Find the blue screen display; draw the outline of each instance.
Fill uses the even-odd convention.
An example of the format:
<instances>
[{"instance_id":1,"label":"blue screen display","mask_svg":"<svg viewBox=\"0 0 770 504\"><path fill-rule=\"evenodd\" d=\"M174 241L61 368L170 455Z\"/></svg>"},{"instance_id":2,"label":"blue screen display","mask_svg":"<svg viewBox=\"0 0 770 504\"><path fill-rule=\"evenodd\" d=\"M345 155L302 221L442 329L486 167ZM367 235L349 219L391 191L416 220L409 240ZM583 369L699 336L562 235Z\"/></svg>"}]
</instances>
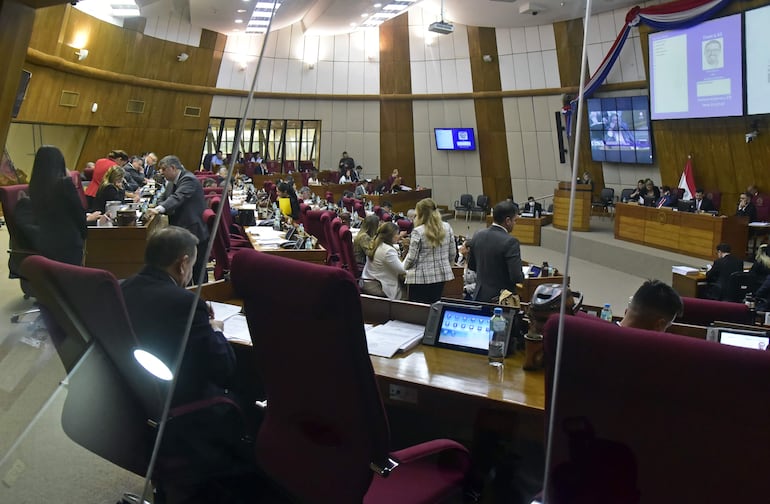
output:
<instances>
[{"instance_id":1,"label":"blue screen display","mask_svg":"<svg viewBox=\"0 0 770 504\"><path fill-rule=\"evenodd\" d=\"M441 343L455 345L483 350L487 350L490 338L489 327L491 317L480 313L466 313L459 311L452 310L448 308L444 310L438 337L438 342Z\"/></svg>"},{"instance_id":2,"label":"blue screen display","mask_svg":"<svg viewBox=\"0 0 770 504\"><path fill-rule=\"evenodd\" d=\"M434 130L437 150L462 150L471 151L476 149L474 132L473 128L435 128Z\"/></svg>"}]
</instances>

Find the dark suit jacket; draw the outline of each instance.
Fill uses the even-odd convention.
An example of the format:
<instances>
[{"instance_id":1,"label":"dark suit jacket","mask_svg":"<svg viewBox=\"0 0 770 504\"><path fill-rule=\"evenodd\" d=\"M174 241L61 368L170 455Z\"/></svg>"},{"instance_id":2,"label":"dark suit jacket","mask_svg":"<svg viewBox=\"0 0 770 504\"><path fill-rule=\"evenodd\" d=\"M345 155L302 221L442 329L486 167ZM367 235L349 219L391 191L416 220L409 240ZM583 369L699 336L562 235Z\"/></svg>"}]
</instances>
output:
<instances>
[{"instance_id":1,"label":"dark suit jacket","mask_svg":"<svg viewBox=\"0 0 770 504\"><path fill-rule=\"evenodd\" d=\"M725 256L714 261L711 269L706 274L706 281L714 286L713 297L721 300L725 293L725 289L729 282L730 275L735 272L743 271L743 260L731 254Z\"/></svg>"},{"instance_id":2,"label":"dark suit jacket","mask_svg":"<svg viewBox=\"0 0 770 504\"><path fill-rule=\"evenodd\" d=\"M93 209L95 211L105 212L106 202L111 201L118 201L123 202L125 195L125 190L121 189L114 185L110 184L99 189L94 200Z\"/></svg>"},{"instance_id":3,"label":"dark suit jacket","mask_svg":"<svg viewBox=\"0 0 770 504\"><path fill-rule=\"evenodd\" d=\"M58 181L55 186L48 191L42 202L32 200L35 219L40 231L36 241L41 255L53 260L76 265L82 265L84 244L87 233L85 214L82 204L71 179L67 177Z\"/></svg>"},{"instance_id":4,"label":"dark suit jacket","mask_svg":"<svg viewBox=\"0 0 770 504\"><path fill-rule=\"evenodd\" d=\"M755 206L751 203L750 203L741 210L736 210L736 216L745 216L749 218L749 222L755 222L757 219L756 214L756 210Z\"/></svg>"},{"instance_id":5,"label":"dark suit jacket","mask_svg":"<svg viewBox=\"0 0 770 504\"><path fill-rule=\"evenodd\" d=\"M201 242L205 242L209 236L209 232L202 218L202 214L206 207L202 185L193 174L186 170L182 170L176 183L167 183L165 192L158 203L163 206L169 218L169 224L187 229L193 233Z\"/></svg>"},{"instance_id":6,"label":"dark suit jacket","mask_svg":"<svg viewBox=\"0 0 770 504\"><path fill-rule=\"evenodd\" d=\"M709 198L704 197L701 202L701 206L700 210L705 212L714 211L716 210L712 200ZM693 199L690 204L690 211L695 213L697 204L696 200Z\"/></svg>"},{"instance_id":7,"label":"dark suit jacket","mask_svg":"<svg viewBox=\"0 0 770 504\"><path fill-rule=\"evenodd\" d=\"M169 275L164 271L145 266L139 273L123 282L121 286L132 325L142 347L157 356L171 368L182 341L189 311L194 299L194 293L176 285ZM199 300L174 393L173 406L204 398L218 393L228 385L235 371L235 357L232 349L222 333L211 329L207 307L203 300Z\"/></svg>"},{"instance_id":8,"label":"dark suit jacket","mask_svg":"<svg viewBox=\"0 0 770 504\"><path fill-rule=\"evenodd\" d=\"M523 275L519 241L508 233L501 227L493 225L488 228L477 232L471 240L471 249L468 267L477 273L477 285L472 299L487 302L498 296L501 289L507 289L516 293L516 284L523 281Z\"/></svg>"},{"instance_id":9,"label":"dark suit jacket","mask_svg":"<svg viewBox=\"0 0 770 504\"><path fill-rule=\"evenodd\" d=\"M538 213L542 214L542 206L541 204L537 202L533 202L531 206L530 202L525 202L524 205L522 213L533 213L537 214Z\"/></svg>"}]
</instances>

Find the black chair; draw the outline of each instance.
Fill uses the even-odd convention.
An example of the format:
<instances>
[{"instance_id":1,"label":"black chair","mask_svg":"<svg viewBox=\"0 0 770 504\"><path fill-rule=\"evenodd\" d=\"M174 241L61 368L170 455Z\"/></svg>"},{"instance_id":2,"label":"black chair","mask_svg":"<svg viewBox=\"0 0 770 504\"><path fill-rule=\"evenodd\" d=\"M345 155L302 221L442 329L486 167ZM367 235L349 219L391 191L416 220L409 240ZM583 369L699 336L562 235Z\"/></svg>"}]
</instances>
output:
<instances>
[{"instance_id":1,"label":"black chair","mask_svg":"<svg viewBox=\"0 0 770 504\"><path fill-rule=\"evenodd\" d=\"M464 212L467 221L473 207L473 196L470 194L461 194L459 201L455 201L454 207L455 215L456 220L459 212Z\"/></svg>"},{"instance_id":2,"label":"black chair","mask_svg":"<svg viewBox=\"0 0 770 504\"><path fill-rule=\"evenodd\" d=\"M477 197L476 203L470 210L471 216L477 213L480 214L480 220L483 220L487 213L489 209L489 197L482 194Z\"/></svg>"},{"instance_id":3,"label":"black chair","mask_svg":"<svg viewBox=\"0 0 770 504\"><path fill-rule=\"evenodd\" d=\"M632 195L635 190L635 189L626 188L621 191L620 200L622 202L628 202L630 199L631 193Z\"/></svg>"},{"instance_id":4,"label":"black chair","mask_svg":"<svg viewBox=\"0 0 770 504\"><path fill-rule=\"evenodd\" d=\"M614 208L614 189L605 187L601 191L599 199L592 201L592 210L597 208L600 212L600 215L607 215L612 216L612 212Z\"/></svg>"},{"instance_id":5,"label":"black chair","mask_svg":"<svg viewBox=\"0 0 770 504\"><path fill-rule=\"evenodd\" d=\"M760 279L755 275L749 272L738 271L731 274L722 294L722 301L739 302L743 302L747 297L751 297L757 291L761 284Z\"/></svg>"}]
</instances>

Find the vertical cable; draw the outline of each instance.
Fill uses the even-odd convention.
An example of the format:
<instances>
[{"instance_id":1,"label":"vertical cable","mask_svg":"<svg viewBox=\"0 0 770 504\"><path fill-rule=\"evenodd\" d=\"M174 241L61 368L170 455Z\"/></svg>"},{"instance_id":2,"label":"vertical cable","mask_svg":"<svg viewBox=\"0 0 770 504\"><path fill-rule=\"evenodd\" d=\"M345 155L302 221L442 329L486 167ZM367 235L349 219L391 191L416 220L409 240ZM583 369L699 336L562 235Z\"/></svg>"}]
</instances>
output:
<instances>
[{"instance_id":1,"label":"vertical cable","mask_svg":"<svg viewBox=\"0 0 770 504\"><path fill-rule=\"evenodd\" d=\"M158 427L158 431L145 478L145 483L142 495L142 503L148 500L151 490L151 481L168 418L173 395L178 378L179 372L189 338L194 317L201 294L203 281L207 274L205 267L200 274L195 291L195 297L190 308L182 341L172 368L173 376L165 400L163 410ZM273 0L272 13L262 45L257 65L246 102L243 109L242 118L239 123L234 140L234 146L223 190L223 198L228 197L228 193L239 152L240 140L256 87L258 77L266 45L271 29L276 10L277 0ZM221 216L225 205L221 203L216 213L215 220L206 249L206 258L210 257L217 231L221 221Z\"/></svg>"},{"instance_id":2,"label":"vertical cable","mask_svg":"<svg viewBox=\"0 0 770 504\"><path fill-rule=\"evenodd\" d=\"M562 341L563 337L570 266L571 244L573 228L577 173L579 159L577 155L580 148L580 144L583 122L579 120L579 116L582 112L587 71L587 42L592 0L587 0L585 9L583 43L581 61L581 69L577 110L574 116L577 122L572 165L569 215L565 253L565 265L562 283L562 293L559 314L553 377L548 423L543 495L543 503L547 504L548 500L550 472L553 453L553 439L555 427L555 406L557 402L557 395L563 347Z\"/></svg>"}]
</instances>

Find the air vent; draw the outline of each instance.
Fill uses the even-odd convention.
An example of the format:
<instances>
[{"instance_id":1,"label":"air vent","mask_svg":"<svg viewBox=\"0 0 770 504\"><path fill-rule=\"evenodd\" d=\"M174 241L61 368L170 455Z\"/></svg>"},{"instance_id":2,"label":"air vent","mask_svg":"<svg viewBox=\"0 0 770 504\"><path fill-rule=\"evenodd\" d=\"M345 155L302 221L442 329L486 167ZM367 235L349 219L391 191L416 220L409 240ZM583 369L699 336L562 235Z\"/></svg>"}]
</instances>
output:
<instances>
[{"instance_id":1,"label":"air vent","mask_svg":"<svg viewBox=\"0 0 770 504\"><path fill-rule=\"evenodd\" d=\"M200 117L201 113L201 107L186 106L184 110L184 116L189 117Z\"/></svg>"},{"instance_id":2,"label":"air vent","mask_svg":"<svg viewBox=\"0 0 770 504\"><path fill-rule=\"evenodd\" d=\"M136 100L128 100L127 105L126 112L131 113L140 114L144 114L145 103L144 101Z\"/></svg>"},{"instance_id":3,"label":"air vent","mask_svg":"<svg viewBox=\"0 0 770 504\"><path fill-rule=\"evenodd\" d=\"M80 94L76 92L66 90L62 92L60 99L60 106L69 107L75 107L78 105L79 99Z\"/></svg>"}]
</instances>

